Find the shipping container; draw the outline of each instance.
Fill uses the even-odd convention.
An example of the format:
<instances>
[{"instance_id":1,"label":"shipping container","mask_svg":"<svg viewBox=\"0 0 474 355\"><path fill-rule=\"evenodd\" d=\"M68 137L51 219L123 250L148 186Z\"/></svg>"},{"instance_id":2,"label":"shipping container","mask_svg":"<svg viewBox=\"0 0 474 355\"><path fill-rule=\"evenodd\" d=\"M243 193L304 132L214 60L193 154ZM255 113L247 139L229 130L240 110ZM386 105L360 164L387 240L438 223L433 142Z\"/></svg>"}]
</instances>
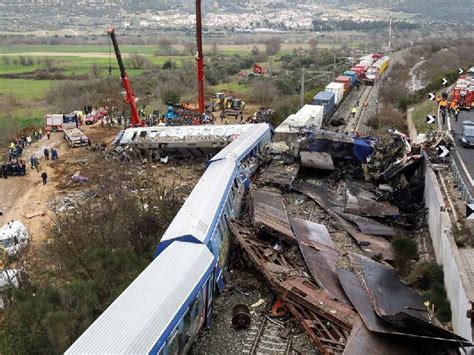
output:
<instances>
[{"instance_id":1,"label":"shipping container","mask_svg":"<svg viewBox=\"0 0 474 355\"><path fill-rule=\"evenodd\" d=\"M349 70L348 70L344 72L343 75L351 78L351 86L354 86L357 80L357 73L353 71Z\"/></svg>"},{"instance_id":2,"label":"shipping container","mask_svg":"<svg viewBox=\"0 0 474 355\"><path fill-rule=\"evenodd\" d=\"M288 116L275 130L275 135L274 137L275 141L285 141L290 143L297 139L300 134L302 128L319 128L322 126L324 110L323 106L311 105L305 105L295 114Z\"/></svg>"},{"instance_id":3,"label":"shipping container","mask_svg":"<svg viewBox=\"0 0 474 355\"><path fill-rule=\"evenodd\" d=\"M323 112L325 120L326 119L331 116L334 110L335 106L335 95L333 92L327 91L322 91L315 95L312 100L311 105L316 105L325 107Z\"/></svg>"},{"instance_id":4,"label":"shipping container","mask_svg":"<svg viewBox=\"0 0 474 355\"><path fill-rule=\"evenodd\" d=\"M360 67L355 66L355 67L350 68L350 71L352 71L356 73L357 77L357 79L359 79L363 76L364 70L363 68L359 66Z\"/></svg>"},{"instance_id":5,"label":"shipping container","mask_svg":"<svg viewBox=\"0 0 474 355\"><path fill-rule=\"evenodd\" d=\"M335 81L335 82L339 83L343 83L344 85L344 89L346 95L350 90L351 86L351 78L346 76L338 76Z\"/></svg>"},{"instance_id":6,"label":"shipping container","mask_svg":"<svg viewBox=\"0 0 474 355\"><path fill-rule=\"evenodd\" d=\"M335 105L339 105L343 99L344 97L345 89L345 85L342 83L332 82L326 86L325 90L328 91L333 92L335 95Z\"/></svg>"}]
</instances>

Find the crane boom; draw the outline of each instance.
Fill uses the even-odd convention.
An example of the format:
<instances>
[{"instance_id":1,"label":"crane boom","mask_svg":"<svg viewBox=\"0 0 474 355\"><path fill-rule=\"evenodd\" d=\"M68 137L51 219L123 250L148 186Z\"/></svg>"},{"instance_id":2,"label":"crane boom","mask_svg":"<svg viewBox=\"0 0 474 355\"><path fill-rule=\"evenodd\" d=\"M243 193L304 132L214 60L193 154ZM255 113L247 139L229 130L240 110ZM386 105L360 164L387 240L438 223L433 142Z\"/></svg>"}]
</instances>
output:
<instances>
[{"instance_id":1,"label":"crane boom","mask_svg":"<svg viewBox=\"0 0 474 355\"><path fill-rule=\"evenodd\" d=\"M203 57L202 36L202 30L201 7L201 0L196 0L196 35L197 51L196 55L197 73L198 99L198 110L201 114L205 113L204 85L204 61Z\"/></svg>"},{"instance_id":2,"label":"crane boom","mask_svg":"<svg viewBox=\"0 0 474 355\"><path fill-rule=\"evenodd\" d=\"M115 29L110 27L107 31L111 38L117 60L120 70L121 78L123 87L126 93L125 100L130 106L131 112L131 124L133 127L138 126L143 126L142 122L139 117L136 101L135 95L129 78L125 68L115 34Z\"/></svg>"}]
</instances>

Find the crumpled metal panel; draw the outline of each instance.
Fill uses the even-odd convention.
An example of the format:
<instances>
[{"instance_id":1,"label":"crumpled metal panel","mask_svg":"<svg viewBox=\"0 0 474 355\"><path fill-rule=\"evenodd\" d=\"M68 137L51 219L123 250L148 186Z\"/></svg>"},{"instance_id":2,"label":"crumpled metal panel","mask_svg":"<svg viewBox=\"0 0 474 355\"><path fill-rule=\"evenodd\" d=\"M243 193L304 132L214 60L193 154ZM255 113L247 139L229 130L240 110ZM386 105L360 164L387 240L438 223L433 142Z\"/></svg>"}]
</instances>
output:
<instances>
[{"instance_id":1,"label":"crumpled metal panel","mask_svg":"<svg viewBox=\"0 0 474 355\"><path fill-rule=\"evenodd\" d=\"M427 311L424 305L424 298L414 290L410 288L401 281L396 270L360 255L353 253L349 253L349 258L354 266L359 272L361 283L365 289L375 313L385 321L390 323L394 326L402 331L417 335L458 340L465 340L455 334L433 324L427 315Z\"/></svg>"},{"instance_id":2,"label":"crumpled metal panel","mask_svg":"<svg viewBox=\"0 0 474 355\"><path fill-rule=\"evenodd\" d=\"M330 195L321 188L312 184L307 183L303 183L297 185L294 189L299 192L304 194L313 200L331 216L358 244L361 249L368 255L372 257L380 257L385 260L393 260L393 253L389 242L381 238L375 237L361 233L355 229L352 224L341 217L338 213L340 213L339 209L333 205Z\"/></svg>"},{"instance_id":3,"label":"crumpled metal panel","mask_svg":"<svg viewBox=\"0 0 474 355\"><path fill-rule=\"evenodd\" d=\"M337 213L342 217L356 224L360 231L365 234L369 235L382 236L389 236L391 237L396 235L395 231L391 228L383 224L371 219L347 213Z\"/></svg>"},{"instance_id":4,"label":"crumpled metal panel","mask_svg":"<svg viewBox=\"0 0 474 355\"><path fill-rule=\"evenodd\" d=\"M336 265L337 259L339 255L325 226L301 219L293 217L290 221L300 248L307 266L311 274L318 284L334 297L343 302L349 303L340 283L337 274Z\"/></svg>"},{"instance_id":5,"label":"crumpled metal panel","mask_svg":"<svg viewBox=\"0 0 474 355\"><path fill-rule=\"evenodd\" d=\"M292 164L288 165L283 163L276 160L273 160L267 168L262 172L257 181L258 186L274 186L286 188L290 188L296 178L299 171L300 165L298 164Z\"/></svg>"},{"instance_id":6,"label":"crumpled metal panel","mask_svg":"<svg viewBox=\"0 0 474 355\"><path fill-rule=\"evenodd\" d=\"M464 339L454 334L440 328L439 336L432 335L431 329L436 326L428 324L426 328L420 324L417 329L409 328L404 329L397 327L378 316L374 309L373 300L369 294L360 274L343 268L337 268L338 274L342 286L347 296L359 314L367 328L371 331L380 333L384 333L403 336L418 339L425 339L431 341L435 340L448 347L458 347L462 344L469 346L471 344ZM353 267L357 269L357 264Z\"/></svg>"},{"instance_id":7,"label":"crumpled metal panel","mask_svg":"<svg viewBox=\"0 0 474 355\"><path fill-rule=\"evenodd\" d=\"M293 265L290 259L270 248L265 242L258 240L255 234L250 230L242 226L237 221L230 219L229 224L230 230L252 261L262 273L274 290L282 295L284 301L288 301L296 303L309 309L328 321L330 321L347 330L351 330L356 315L352 307L333 298L326 291L322 290L303 272L299 266Z\"/></svg>"},{"instance_id":8,"label":"crumpled metal panel","mask_svg":"<svg viewBox=\"0 0 474 355\"><path fill-rule=\"evenodd\" d=\"M264 188L252 191L251 195L253 206L253 216L254 226L260 229L262 228L269 233L285 239L291 242L296 240L290 225L283 197L279 191Z\"/></svg>"},{"instance_id":9,"label":"crumpled metal panel","mask_svg":"<svg viewBox=\"0 0 474 355\"><path fill-rule=\"evenodd\" d=\"M392 335L387 335L369 331L362 320L358 318L355 323L343 353L345 355L369 355L373 354L394 355L418 355L422 353L420 347L414 345L413 340L407 341L403 338Z\"/></svg>"}]
</instances>

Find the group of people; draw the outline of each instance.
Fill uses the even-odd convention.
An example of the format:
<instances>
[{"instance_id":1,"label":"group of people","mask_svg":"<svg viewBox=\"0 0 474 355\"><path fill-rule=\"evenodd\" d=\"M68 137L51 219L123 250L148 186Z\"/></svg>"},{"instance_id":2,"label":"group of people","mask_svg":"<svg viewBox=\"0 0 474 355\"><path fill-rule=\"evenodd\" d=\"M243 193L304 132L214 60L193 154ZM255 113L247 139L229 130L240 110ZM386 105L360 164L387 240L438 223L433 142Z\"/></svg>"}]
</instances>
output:
<instances>
[{"instance_id":1,"label":"group of people","mask_svg":"<svg viewBox=\"0 0 474 355\"><path fill-rule=\"evenodd\" d=\"M21 135L9 145L8 156L6 161L0 164L0 179L6 179L10 176L25 176L27 171L27 164L25 160L20 159L23 154L25 148L35 142L43 138L43 132L41 128L33 131L31 135ZM43 152L45 160L58 160L58 151L54 148L45 148ZM34 155L30 156L31 169L36 169L39 173L39 158ZM47 175L45 171L41 175L43 184L46 184L47 180ZM48 130L46 133L48 139L50 139L50 133Z\"/></svg>"},{"instance_id":2,"label":"group of people","mask_svg":"<svg viewBox=\"0 0 474 355\"><path fill-rule=\"evenodd\" d=\"M1 165L0 177L4 179L6 179L10 176L25 176L26 174L26 164L24 160L19 160L15 159L15 160L10 161Z\"/></svg>"},{"instance_id":3,"label":"group of people","mask_svg":"<svg viewBox=\"0 0 474 355\"><path fill-rule=\"evenodd\" d=\"M448 114L452 116L456 122L458 121L459 113L460 109L458 103L454 100L449 101L448 99L448 95L445 93L443 93L441 98L437 99L440 110L440 113L442 117L442 123L445 124L446 122L446 117Z\"/></svg>"},{"instance_id":4,"label":"group of people","mask_svg":"<svg viewBox=\"0 0 474 355\"><path fill-rule=\"evenodd\" d=\"M53 161L58 159L58 153L56 149L52 147L51 149L45 148L43 152L45 160L53 160ZM82 137L81 138L82 140Z\"/></svg>"}]
</instances>

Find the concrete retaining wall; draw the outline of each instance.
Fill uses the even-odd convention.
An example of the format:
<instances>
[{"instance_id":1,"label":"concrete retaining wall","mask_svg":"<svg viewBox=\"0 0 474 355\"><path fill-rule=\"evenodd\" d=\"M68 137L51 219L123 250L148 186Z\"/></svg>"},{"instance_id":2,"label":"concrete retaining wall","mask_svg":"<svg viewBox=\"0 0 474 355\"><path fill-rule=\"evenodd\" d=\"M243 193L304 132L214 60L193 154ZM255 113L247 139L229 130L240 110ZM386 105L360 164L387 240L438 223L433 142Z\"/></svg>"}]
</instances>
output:
<instances>
[{"instance_id":1,"label":"concrete retaining wall","mask_svg":"<svg viewBox=\"0 0 474 355\"><path fill-rule=\"evenodd\" d=\"M437 263L443 266L445 287L451 304L452 318L452 322L454 330L457 334L472 342L473 338L473 331L471 320L466 317L466 312L472 308L471 302L474 301L471 292L471 288L464 268L461 262L461 258L452 233L452 227L449 215L445 212L445 208L443 196L435 174L431 167L428 165L425 170L425 204L428 209L428 217L429 229L434 248ZM474 354L474 349L471 348L469 354Z\"/></svg>"},{"instance_id":2,"label":"concrete retaining wall","mask_svg":"<svg viewBox=\"0 0 474 355\"><path fill-rule=\"evenodd\" d=\"M408 136L412 141L415 140L418 134L416 128L412 119L412 114L413 108L409 108L407 112L407 122Z\"/></svg>"}]
</instances>

